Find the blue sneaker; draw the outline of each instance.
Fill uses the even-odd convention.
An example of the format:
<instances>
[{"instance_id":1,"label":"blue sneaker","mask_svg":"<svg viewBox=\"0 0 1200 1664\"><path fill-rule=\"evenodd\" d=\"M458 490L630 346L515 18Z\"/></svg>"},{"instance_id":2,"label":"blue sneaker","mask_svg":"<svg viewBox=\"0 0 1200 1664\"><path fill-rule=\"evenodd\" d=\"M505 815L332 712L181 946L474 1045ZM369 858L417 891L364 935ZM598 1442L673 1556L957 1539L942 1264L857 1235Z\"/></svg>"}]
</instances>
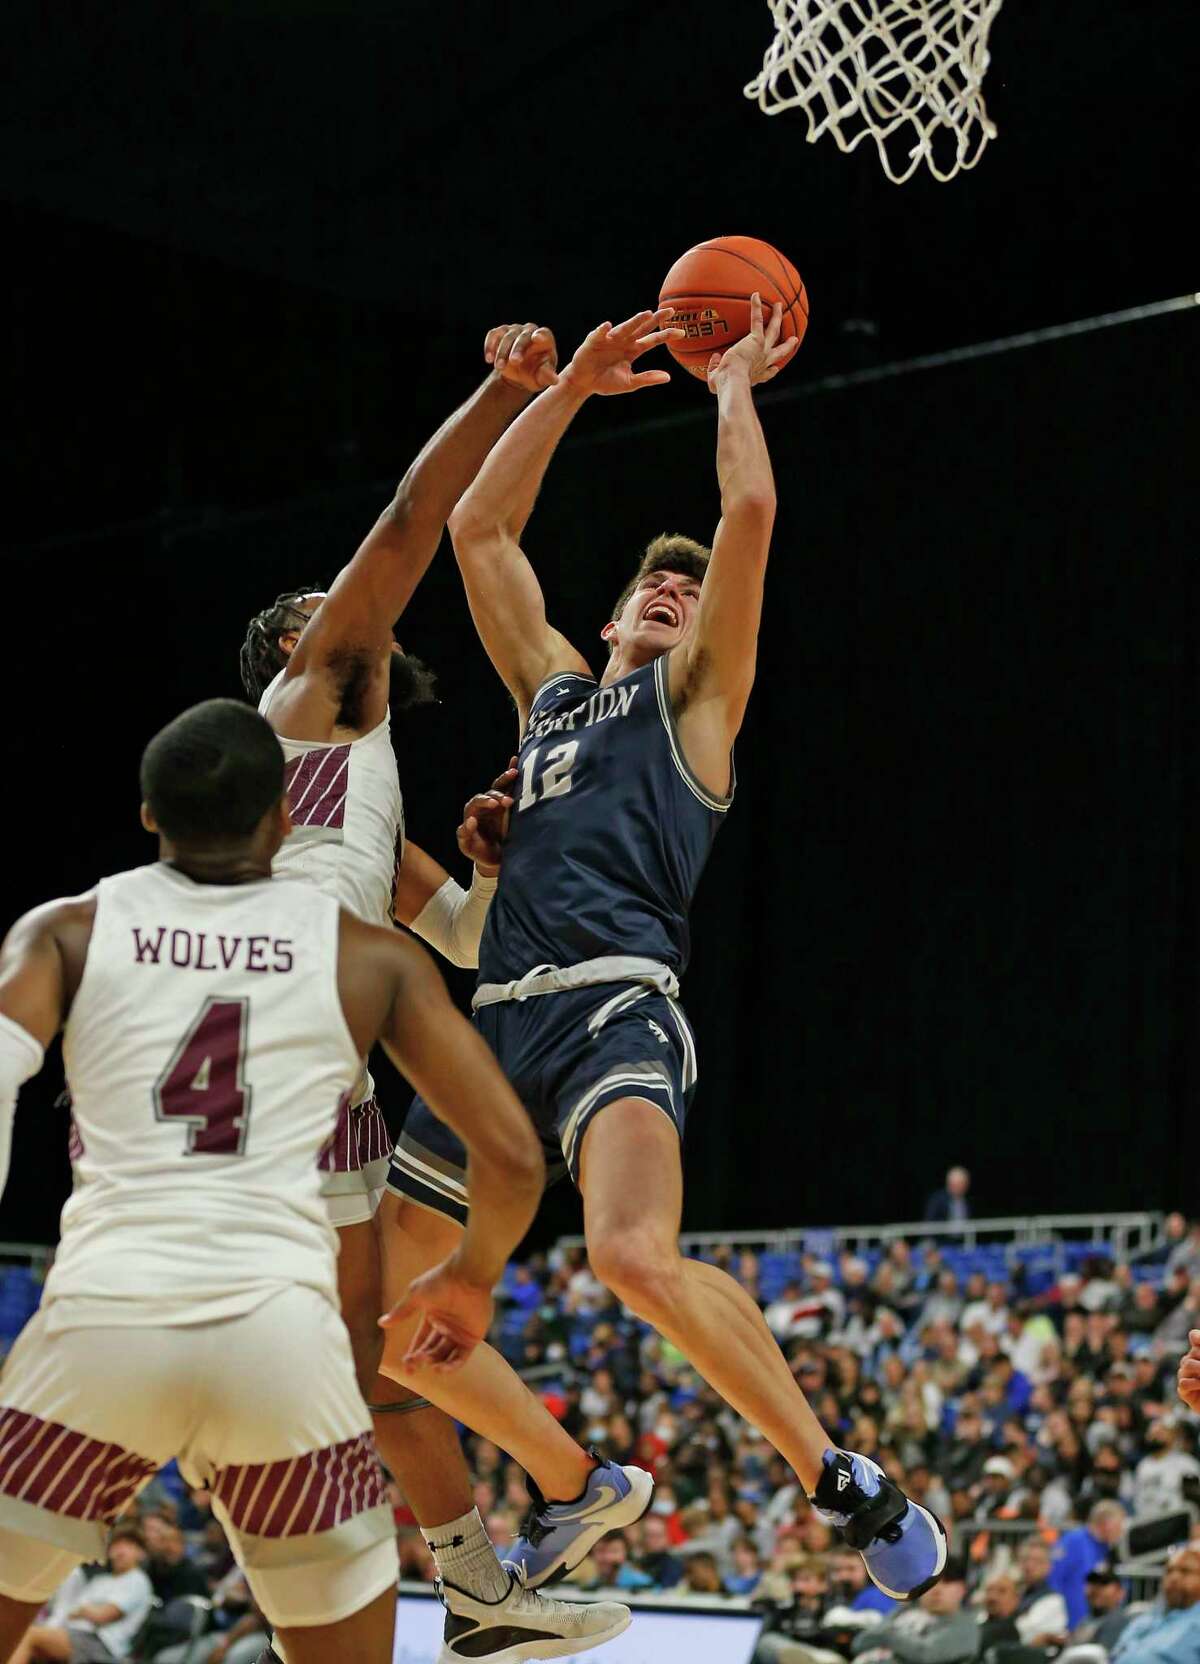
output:
<instances>
[{"instance_id":1,"label":"blue sneaker","mask_svg":"<svg viewBox=\"0 0 1200 1664\"><path fill-rule=\"evenodd\" d=\"M606 1534L639 1521L650 1506L655 1484L649 1473L635 1466L623 1467L611 1462L599 1462L590 1474L583 1493L570 1502L547 1502L530 1477L526 1482L534 1503L515 1542L504 1556L501 1563L523 1581L527 1588L535 1589L566 1576L579 1565Z\"/></svg>"},{"instance_id":2,"label":"blue sneaker","mask_svg":"<svg viewBox=\"0 0 1200 1664\"><path fill-rule=\"evenodd\" d=\"M897 1601L913 1601L935 1584L943 1574L947 1557L947 1538L941 1522L929 1511L909 1499L875 1462L862 1455L827 1449L824 1456L824 1470L811 1500L822 1519L837 1529L849 1546L861 1552L870 1578L884 1594Z\"/></svg>"}]
</instances>

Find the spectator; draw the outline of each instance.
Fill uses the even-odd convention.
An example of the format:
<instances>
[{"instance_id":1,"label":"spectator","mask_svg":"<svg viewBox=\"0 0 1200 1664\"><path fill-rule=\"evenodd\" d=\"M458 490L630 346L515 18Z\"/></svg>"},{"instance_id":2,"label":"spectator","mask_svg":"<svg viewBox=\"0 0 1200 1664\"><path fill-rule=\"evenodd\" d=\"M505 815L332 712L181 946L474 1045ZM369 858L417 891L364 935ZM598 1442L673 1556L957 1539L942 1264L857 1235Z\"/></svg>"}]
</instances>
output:
<instances>
[{"instance_id":1,"label":"spectator","mask_svg":"<svg viewBox=\"0 0 1200 1664\"><path fill-rule=\"evenodd\" d=\"M1135 1515L1142 1516L1161 1514L1177 1510L1183 1503L1183 1482L1187 1477L1200 1478L1200 1461L1179 1449L1179 1428L1173 1416L1163 1416L1148 1428L1146 1436L1151 1451L1137 1465L1134 1484L1133 1506Z\"/></svg>"},{"instance_id":2,"label":"spectator","mask_svg":"<svg viewBox=\"0 0 1200 1664\"><path fill-rule=\"evenodd\" d=\"M1152 1609L1133 1618L1120 1636L1113 1654L1113 1664L1195 1664L1200 1657L1200 1547L1186 1546L1173 1553L1164 1573L1161 1598Z\"/></svg>"},{"instance_id":3,"label":"spectator","mask_svg":"<svg viewBox=\"0 0 1200 1664\"><path fill-rule=\"evenodd\" d=\"M1104 1501L1093 1505L1085 1525L1067 1532L1060 1538L1048 1581L1051 1588L1057 1590L1065 1600L1069 1625L1072 1629L1087 1616L1086 1575L1093 1567L1109 1560L1123 1533L1126 1519L1125 1509L1117 1501Z\"/></svg>"},{"instance_id":4,"label":"spectator","mask_svg":"<svg viewBox=\"0 0 1200 1664\"><path fill-rule=\"evenodd\" d=\"M1125 1590L1113 1567L1103 1561L1087 1574L1086 1589L1088 1616L1072 1630L1069 1639L1070 1645L1087 1644L1099 1645L1110 1653L1130 1621L1130 1614L1124 1610Z\"/></svg>"},{"instance_id":5,"label":"spectator","mask_svg":"<svg viewBox=\"0 0 1200 1664\"><path fill-rule=\"evenodd\" d=\"M983 1609L980 1619L978 1655L982 1659L991 1647L1003 1644L1020 1644L1021 1637L1015 1620L1020 1597L1017 1582L1006 1572L996 1572L987 1578L983 1590Z\"/></svg>"},{"instance_id":6,"label":"spectator","mask_svg":"<svg viewBox=\"0 0 1200 1664\"><path fill-rule=\"evenodd\" d=\"M592 1548L590 1559L593 1573L582 1586L589 1591L616 1589L628 1591L642 1590L652 1587L651 1579L629 1562L628 1545L624 1536L618 1532L605 1537Z\"/></svg>"},{"instance_id":7,"label":"spectator","mask_svg":"<svg viewBox=\"0 0 1200 1664\"><path fill-rule=\"evenodd\" d=\"M947 1172L944 1187L932 1193L927 1201L923 1217L928 1222L942 1222L963 1221L972 1218L971 1209L967 1198L970 1187L970 1173L962 1166L954 1166Z\"/></svg>"},{"instance_id":8,"label":"spectator","mask_svg":"<svg viewBox=\"0 0 1200 1664\"><path fill-rule=\"evenodd\" d=\"M742 1536L734 1542L732 1552L732 1572L725 1580L728 1591L735 1595L750 1595L761 1582L763 1569L759 1552L753 1541L748 1537Z\"/></svg>"},{"instance_id":9,"label":"spectator","mask_svg":"<svg viewBox=\"0 0 1200 1664\"><path fill-rule=\"evenodd\" d=\"M825 1618L830 1605L828 1582L824 1563L819 1557L803 1556L791 1566L789 1598L767 1609L764 1629L753 1664L826 1664L841 1657L838 1653L829 1651L826 1645Z\"/></svg>"},{"instance_id":10,"label":"spectator","mask_svg":"<svg viewBox=\"0 0 1200 1664\"><path fill-rule=\"evenodd\" d=\"M216 1632L201 1637L197 1642L177 1644L154 1654L153 1664L257 1664L270 1639L271 1626L256 1605L240 1568L235 1567L214 1594L214 1616L220 1627Z\"/></svg>"},{"instance_id":11,"label":"spectator","mask_svg":"<svg viewBox=\"0 0 1200 1664\"><path fill-rule=\"evenodd\" d=\"M684 1563L671 1552L671 1543L667 1523L663 1517L649 1512L642 1521L641 1550L636 1561L637 1569L646 1575L652 1586L664 1590L672 1589L683 1579Z\"/></svg>"},{"instance_id":12,"label":"spectator","mask_svg":"<svg viewBox=\"0 0 1200 1664\"><path fill-rule=\"evenodd\" d=\"M1023 1543L1018 1555L1022 1584L1015 1616L1020 1640L1027 1646L1044 1647L1062 1639L1069 1627L1067 1606L1063 1594L1050 1588L1049 1579L1052 1562L1049 1547L1039 1538L1029 1538Z\"/></svg>"},{"instance_id":13,"label":"spectator","mask_svg":"<svg viewBox=\"0 0 1200 1664\"><path fill-rule=\"evenodd\" d=\"M1168 1279L1181 1269L1190 1281L1200 1278L1200 1219L1193 1219L1187 1229L1187 1234L1179 1239L1171 1249L1167 1257L1165 1269Z\"/></svg>"},{"instance_id":14,"label":"spectator","mask_svg":"<svg viewBox=\"0 0 1200 1664\"><path fill-rule=\"evenodd\" d=\"M921 1597L916 1610L907 1605L876 1627L861 1633L852 1645L851 1656L862 1664L963 1664L976 1657L980 1629L973 1615L963 1609L966 1592L965 1567L961 1560L948 1559L942 1579Z\"/></svg>"},{"instance_id":15,"label":"spectator","mask_svg":"<svg viewBox=\"0 0 1200 1664\"><path fill-rule=\"evenodd\" d=\"M155 1597L166 1607L173 1600L189 1595L207 1598L210 1592L208 1580L203 1570L188 1557L183 1531L156 1511L145 1516L142 1526L148 1556L144 1568L150 1579Z\"/></svg>"},{"instance_id":16,"label":"spectator","mask_svg":"<svg viewBox=\"0 0 1200 1664\"><path fill-rule=\"evenodd\" d=\"M706 1552L698 1552L687 1557L684 1586L688 1593L713 1595L726 1593L714 1556Z\"/></svg>"},{"instance_id":17,"label":"spectator","mask_svg":"<svg viewBox=\"0 0 1200 1664\"><path fill-rule=\"evenodd\" d=\"M135 1525L117 1525L108 1540L107 1570L89 1578L82 1567L71 1573L55 1595L45 1622L31 1627L8 1664L29 1664L35 1660L57 1660L64 1664L102 1664L130 1657L133 1644L152 1608L153 1592L143 1565L146 1556L144 1537Z\"/></svg>"},{"instance_id":18,"label":"spectator","mask_svg":"<svg viewBox=\"0 0 1200 1664\"><path fill-rule=\"evenodd\" d=\"M829 1590L832 1599L854 1613L875 1612L883 1616L895 1613L898 1604L869 1580L861 1555L851 1549L839 1548L831 1555L829 1565Z\"/></svg>"}]
</instances>

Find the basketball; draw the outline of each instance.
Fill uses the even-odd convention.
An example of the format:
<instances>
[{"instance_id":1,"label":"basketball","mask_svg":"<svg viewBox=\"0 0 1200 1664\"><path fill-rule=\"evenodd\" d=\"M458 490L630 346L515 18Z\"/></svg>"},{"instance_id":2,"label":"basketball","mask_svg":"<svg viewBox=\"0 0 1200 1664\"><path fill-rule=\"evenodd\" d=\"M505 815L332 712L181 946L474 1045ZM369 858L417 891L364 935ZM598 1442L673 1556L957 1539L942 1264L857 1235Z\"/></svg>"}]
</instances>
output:
<instances>
[{"instance_id":1,"label":"basketball","mask_svg":"<svg viewBox=\"0 0 1200 1664\"><path fill-rule=\"evenodd\" d=\"M756 291L761 298L767 323L772 305L780 301L784 307L780 340L803 339L808 319L808 300L804 284L794 265L772 245L746 236L719 237L691 248L674 263L663 282L658 305L675 307L674 325L686 330L686 339L668 344L672 357L693 375L704 380L712 354L741 340L750 330L750 296Z\"/></svg>"}]
</instances>

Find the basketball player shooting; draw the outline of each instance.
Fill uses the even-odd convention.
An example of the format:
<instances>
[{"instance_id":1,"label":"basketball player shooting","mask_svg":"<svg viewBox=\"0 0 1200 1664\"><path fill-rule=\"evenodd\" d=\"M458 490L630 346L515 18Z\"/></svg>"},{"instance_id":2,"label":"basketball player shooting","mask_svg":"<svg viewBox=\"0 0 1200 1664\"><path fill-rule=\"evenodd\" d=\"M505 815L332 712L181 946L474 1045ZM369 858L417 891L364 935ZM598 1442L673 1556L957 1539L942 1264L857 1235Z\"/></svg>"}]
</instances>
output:
<instances>
[{"instance_id":1,"label":"basketball player shooting","mask_svg":"<svg viewBox=\"0 0 1200 1664\"><path fill-rule=\"evenodd\" d=\"M832 1447L750 1296L720 1269L680 1257L681 1135L697 1068L694 1039L675 997L688 954L688 909L714 837L733 799L732 751L753 683L765 574L776 504L771 464L751 391L777 374L796 344L780 340L781 308L765 321L759 296L752 297L750 333L708 362L707 383L717 401L717 466L722 512L711 550L680 536L655 538L600 633L610 657L598 683L584 657L548 622L541 588L518 540L556 446L589 397L638 391L670 379L666 372L633 367L650 348L675 340L669 307L592 331L558 379L505 433L451 517L450 527L471 610L485 648L519 708L518 776L501 886L483 933L475 1017L551 1153L564 1163L582 1193L589 1256L596 1275L633 1311L677 1347L703 1376L792 1466L819 1510L863 1556L873 1581L894 1599L914 1599L941 1576L947 1551L942 1527L865 1457ZM415 1382L470 1424L482 1405L509 1403L494 1354L483 1347L452 1374L437 1373L454 1355L459 1321L471 1315L437 1270L416 1281L385 1352L384 1369ZM621 1480L603 1463L570 1505L536 1495L533 1517L507 1557L531 1586L577 1555L591 1519ZM393 1158L388 1187L462 1223L462 1154L418 1100ZM488 1435L525 1461L529 1429L495 1429ZM529 365L547 348L528 330L510 348Z\"/></svg>"},{"instance_id":2,"label":"basketball player shooting","mask_svg":"<svg viewBox=\"0 0 1200 1664\"><path fill-rule=\"evenodd\" d=\"M499 435L533 396L556 380L553 336L539 331L540 352L525 362L510 349L531 324L493 327L483 345L489 372L480 387L436 432L403 476L397 492L327 594L312 588L290 591L250 621L241 653L242 683L278 736L286 761L293 827L275 860L276 874L314 885L372 924L403 923L458 966L477 966L481 928L496 887L499 853L474 809L506 810L508 774L465 809L459 845L476 864L470 889L464 891L433 858L407 838L391 718L432 698L433 676L395 640L394 628L437 549L449 514ZM323 1161L322 1194L339 1239L339 1298L381 1454L400 1484L437 1562L448 1607L447 1649L455 1638L475 1657L502 1658L508 1664L528 1656L566 1656L599 1645L629 1621L626 1608L536 1599L500 1566L473 1500L469 1474L455 1427L445 1413L376 1373L382 1347L380 1244L386 1259L399 1236L377 1232L375 1219L391 1144L365 1067ZM408 1283L402 1266L388 1274L392 1293Z\"/></svg>"},{"instance_id":3,"label":"basketball player shooting","mask_svg":"<svg viewBox=\"0 0 1200 1664\"><path fill-rule=\"evenodd\" d=\"M0 1389L0 1658L8 1659L43 1604L78 1563L103 1556L106 1531L163 1463L177 1457L190 1483L205 1486L261 1611L275 1624L290 1664L389 1664L398 1566L393 1521L337 1300L334 1236L320 1198L317 1157L377 1040L469 1144L471 1181L484 1194L449 1276L484 1323L488 1294L535 1212L545 1167L526 1114L421 948L393 929L369 925L314 886L272 879L272 861L290 828L280 745L266 721L241 703L216 699L182 714L151 741L142 760L143 823L159 837L159 861L103 880L90 893L40 906L13 926L0 953L0 1187L5 1180L14 1100L59 1029L83 1153L42 1305L8 1356ZM60 1657L61 1633L34 1630L18 1657ZM461 1334L464 1353L483 1336Z\"/></svg>"}]
</instances>

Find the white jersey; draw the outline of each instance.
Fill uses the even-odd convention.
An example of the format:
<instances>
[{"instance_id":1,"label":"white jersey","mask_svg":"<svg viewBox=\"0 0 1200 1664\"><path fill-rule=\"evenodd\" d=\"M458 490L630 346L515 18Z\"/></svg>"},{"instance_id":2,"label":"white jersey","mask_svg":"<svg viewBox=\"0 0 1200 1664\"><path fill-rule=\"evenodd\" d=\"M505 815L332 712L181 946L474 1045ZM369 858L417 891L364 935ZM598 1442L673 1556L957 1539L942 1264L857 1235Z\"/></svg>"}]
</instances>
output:
<instances>
[{"instance_id":1,"label":"white jersey","mask_svg":"<svg viewBox=\"0 0 1200 1664\"><path fill-rule=\"evenodd\" d=\"M318 1156L337 1125L339 1106L362 1068L341 1007L337 984L339 906L311 886L273 880L237 885L200 884L161 862L101 880L84 972L64 1032L64 1061L82 1146L74 1192L62 1214L62 1241L45 1289L49 1328L205 1323L246 1313L285 1287L308 1284L336 1305L335 1243L319 1193Z\"/></svg>"},{"instance_id":2,"label":"white jersey","mask_svg":"<svg viewBox=\"0 0 1200 1664\"><path fill-rule=\"evenodd\" d=\"M278 736L286 761L285 784L294 828L273 862L274 875L315 885L370 924L391 924L396 870L403 854L404 820L397 766L390 739L388 716L377 727L354 741L338 743L300 741ZM266 689L257 708L265 718L283 675L282 670Z\"/></svg>"}]
</instances>

